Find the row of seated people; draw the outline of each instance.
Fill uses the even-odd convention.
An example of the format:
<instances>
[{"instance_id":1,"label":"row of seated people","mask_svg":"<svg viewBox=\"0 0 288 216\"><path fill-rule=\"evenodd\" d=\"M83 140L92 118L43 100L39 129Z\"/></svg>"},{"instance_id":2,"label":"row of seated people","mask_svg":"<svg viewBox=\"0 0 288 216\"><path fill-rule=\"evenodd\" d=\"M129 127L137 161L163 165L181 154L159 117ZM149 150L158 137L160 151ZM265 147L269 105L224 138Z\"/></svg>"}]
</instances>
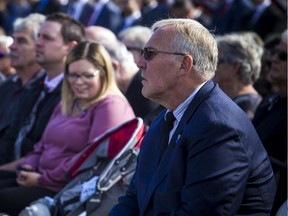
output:
<instances>
[{"instance_id":1,"label":"row of seated people","mask_svg":"<svg viewBox=\"0 0 288 216\"><path fill-rule=\"evenodd\" d=\"M123 29L131 26L140 25L150 27L156 21L161 19L170 17L179 18L188 18L196 20L203 24L203 25L217 34L221 34L242 31L254 31L264 39L270 34L283 31L287 25L285 6L281 6L274 0L251 0L239 1L233 0L209 1L212 3L206 3L205 1L187 0L176 0L172 1L164 0L96 0L71 0L62 4L57 0L29 2L31 1L17 3L13 2L6 4L6 12L2 12L3 16L0 15L0 24L2 19L3 27L9 32L9 22L12 24L14 19L18 17L24 17L31 13L41 13L46 15L55 12L64 12L78 20L85 26L97 25L107 28L117 34Z\"/></svg>"},{"instance_id":2,"label":"row of seated people","mask_svg":"<svg viewBox=\"0 0 288 216\"><path fill-rule=\"evenodd\" d=\"M50 112L44 111L44 107L48 110L48 106L40 105L45 101L49 101L46 99L43 101L39 101L40 90L36 95L31 95L36 93L32 90L31 89L22 95L21 90L18 90L18 93L12 96L13 100L9 100L10 109L5 109L5 112L14 112L17 106L22 108L17 113L23 116L19 118L16 116L14 121L10 117L14 115L9 114L2 115L10 118L6 122L12 121L11 122L12 127L5 125L4 130L8 127L7 131L3 134L6 147L1 149L3 157L1 155L2 164L11 161L11 158L17 159L31 151L35 143L39 141L51 114L60 99L60 84L63 76L61 71L65 71L63 84L65 81L65 77L69 70L67 69L68 65L64 66L64 56L68 54L70 47L66 47L64 54L55 59L56 55L54 49L60 52L64 48L60 49L63 43L52 49L50 44L45 52L45 42L51 31L51 22L55 22L58 23L57 19L52 16L48 16L46 20L42 18L41 25L39 24L40 31L38 39L34 38L33 30L30 28L30 41L34 46L34 56L30 49L25 57L33 58L36 70L31 70L32 68L23 67L23 63L28 61L22 61L22 65L16 66L19 77L24 76L20 81L18 77L18 83L25 83L28 71L40 71L38 76L36 75L30 75L30 78L35 77L37 81L34 86L44 88L45 83L45 92L48 85L48 92L45 97L54 91L49 89L48 79L43 78L43 68L47 75L52 74L50 78L57 77L57 74L61 76L56 83L50 85L55 87L59 84L58 94L53 96L58 98L56 100L50 107ZM260 73L261 59L263 52L261 44L258 44L259 38L253 34L252 33L240 35L242 36L233 35L218 37L219 59L219 64L216 73L215 80L226 93L229 96L237 103L239 101L236 97L241 97L242 99L238 105L252 118L259 103L261 98L252 85L257 79ZM128 52L124 45L120 43L112 32L104 28L94 26L86 28L86 39L90 41L96 41L104 45L112 59L112 65L115 71L117 83L121 91L127 98L137 116L144 117L157 107L157 113L160 108L154 103L147 99L145 100L141 94L141 79L139 70L136 66L135 62L140 55L140 48L144 46L145 42L138 44L131 44L132 39L128 37L131 33L125 35L125 31L123 34L122 39L129 49L133 51L134 57ZM37 104L35 112L39 113L43 112L42 116L46 116L46 120L44 121L45 117L36 116L36 121L33 123L27 122L27 118L28 114L22 115L29 110L32 110L31 114L33 115L35 104ZM21 44L21 37L23 37L23 29L15 26L14 39ZM5 164L0 168L4 170L15 170L19 163L17 160L17 163ZM85 116L88 108L84 106L75 102L75 104L67 106L76 106ZM22 55L16 55L16 48L14 48L14 52L11 56L14 61L21 59ZM79 79L84 80L88 78L84 75L82 76L76 73L73 79L78 82ZM273 64L278 64L285 63L285 59L277 59L275 54ZM25 105L29 103L29 99L31 104L27 111L24 111ZM11 177L11 172L3 172L3 175ZM284 148L283 142L279 140L279 147ZM57 15L65 19L71 19L63 15ZM229 88L224 88L227 83L232 84ZM250 70L246 67L247 62L251 65ZM145 101L143 104L139 104L138 100ZM59 34L64 40L65 36L59 32ZM80 33L78 32L73 40L78 37ZM19 99L21 94L21 99L19 103L17 99L17 95ZM221 82L221 71L224 78ZM51 39L58 37L50 35ZM285 100L285 90L282 96ZM62 22L60 25L60 29L64 25ZM7 83L16 81L11 79ZM87 79L93 79L94 75ZM231 78L228 80L225 84L225 79ZM153 119L154 113L152 112L152 118L147 118ZM272 152L275 146L271 146ZM277 152L274 158L278 158ZM7 84L0 88L4 89ZM83 38L78 40L79 42L83 40L84 36ZM60 105L58 105L58 111L60 110ZM22 123L18 124L20 118ZM260 131L260 133L265 133L266 131ZM5 92L12 92L6 89ZM147 33L148 37L152 33ZM71 43L73 47L76 43ZM22 54L24 50L19 50ZM74 19L73 23L77 26ZM261 120L265 119L262 115ZM41 16L37 15L39 20ZM61 59L61 64L59 63L59 59ZM36 18L34 15L30 17ZM246 53L246 55L242 55L242 53ZM286 63L287 61L287 53L286 55ZM242 108L240 104L244 104ZM261 141L265 144L265 140ZM25 127L20 127L21 124ZM284 151L279 151L283 154ZM22 68L23 73L20 72ZM63 92L61 96L65 95ZM13 179L15 177L13 172ZM64 43L68 45L70 43ZM88 72L87 68L85 72ZM274 130L272 134L274 136ZM283 73L283 68L281 70ZM78 91L83 91L79 89Z\"/></svg>"},{"instance_id":3,"label":"row of seated people","mask_svg":"<svg viewBox=\"0 0 288 216\"><path fill-rule=\"evenodd\" d=\"M45 195L53 195L63 187L65 182L64 177L66 165L73 156L84 148L87 143L104 132L108 129L127 121L135 117L134 111L126 98L117 86L112 62L105 48L97 43L91 42L85 42L85 29L79 22L64 14L52 14L46 17L36 14L32 14L26 18L17 20L14 26L14 42L11 47L11 61L17 72L15 79L8 79L1 87L2 108L3 113L1 120L2 125L1 136L1 183L3 203L1 211L15 215L32 201ZM5 195L7 188L13 189L16 198L12 201ZM28 173L20 172L16 180L17 168L22 168L32 171ZM132 54L127 51L132 62L134 62ZM22 158L29 153L27 157Z\"/></svg>"}]
</instances>

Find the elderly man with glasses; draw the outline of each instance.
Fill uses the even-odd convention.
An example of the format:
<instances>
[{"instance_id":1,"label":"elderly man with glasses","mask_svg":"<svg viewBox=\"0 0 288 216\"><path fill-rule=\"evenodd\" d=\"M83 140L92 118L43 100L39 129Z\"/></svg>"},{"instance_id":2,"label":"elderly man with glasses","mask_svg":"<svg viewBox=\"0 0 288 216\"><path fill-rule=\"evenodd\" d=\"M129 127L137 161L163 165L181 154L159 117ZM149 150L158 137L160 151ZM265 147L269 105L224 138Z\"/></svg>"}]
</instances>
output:
<instances>
[{"instance_id":1,"label":"elderly man with glasses","mask_svg":"<svg viewBox=\"0 0 288 216\"><path fill-rule=\"evenodd\" d=\"M287 29L282 35L280 44L275 47L271 54L271 65L269 73L271 80L276 87L278 87L279 91L263 100L256 111L253 123L263 144L269 155L277 184L277 191L271 215L275 215L276 211L287 198L287 55L288 33Z\"/></svg>"},{"instance_id":2,"label":"elderly man with glasses","mask_svg":"<svg viewBox=\"0 0 288 216\"><path fill-rule=\"evenodd\" d=\"M154 120L143 140L136 170L125 196L119 198L119 202L110 212L110 216L121 215L216 215L269 215L272 207L276 186L269 159L259 138L252 124L243 111L229 98L220 89L212 80L217 66L218 53L216 40L210 32L196 21L188 19L168 19L156 22L152 27L154 32L142 51L142 56L138 62L138 66L141 70L143 88L142 94L167 108Z\"/></svg>"}]
</instances>

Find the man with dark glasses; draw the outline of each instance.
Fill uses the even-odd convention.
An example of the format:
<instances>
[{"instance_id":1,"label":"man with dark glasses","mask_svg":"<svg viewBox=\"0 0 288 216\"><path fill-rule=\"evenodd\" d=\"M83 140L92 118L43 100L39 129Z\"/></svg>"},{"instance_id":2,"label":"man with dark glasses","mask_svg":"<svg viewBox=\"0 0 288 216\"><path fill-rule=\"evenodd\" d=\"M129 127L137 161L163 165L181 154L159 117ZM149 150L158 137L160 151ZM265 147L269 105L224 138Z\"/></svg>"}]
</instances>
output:
<instances>
[{"instance_id":1,"label":"man with dark glasses","mask_svg":"<svg viewBox=\"0 0 288 216\"><path fill-rule=\"evenodd\" d=\"M142 56L137 64L140 69L143 79L142 95L162 105L167 108L155 118L142 142L136 170L125 196L119 198L119 203L111 210L110 215L233 215L270 215L276 188L270 161L256 132L250 121L242 110L220 90L219 86L212 81L217 65L218 53L216 40L210 32L196 21L188 19L169 19L156 22L152 27L154 32L142 50Z\"/></svg>"},{"instance_id":2,"label":"man with dark glasses","mask_svg":"<svg viewBox=\"0 0 288 216\"><path fill-rule=\"evenodd\" d=\"M274 94L269 96L261 103L256 111L253 123L264 146L269 156L277 183L277 190L271 215L275 215L278 209L287 199L287 54L288 34L287 29L282 35L280 42L271 53L271 65L269 73L272 83L280 90Z\"/></svg>"}]
</instances>

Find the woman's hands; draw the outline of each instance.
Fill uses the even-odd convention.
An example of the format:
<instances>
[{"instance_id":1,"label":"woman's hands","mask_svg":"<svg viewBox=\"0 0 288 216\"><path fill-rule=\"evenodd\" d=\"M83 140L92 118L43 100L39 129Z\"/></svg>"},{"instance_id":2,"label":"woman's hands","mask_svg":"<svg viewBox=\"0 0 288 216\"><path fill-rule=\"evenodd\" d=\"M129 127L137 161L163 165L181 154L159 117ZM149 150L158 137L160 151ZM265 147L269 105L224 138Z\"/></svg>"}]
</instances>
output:
<instances>
[{"instance_id":1,"label":"woman's hands","mask_svg":"<svg viewBox=\"0 0 288 216\"><path fill-rule=\"evenodd\" d=\"M18 171L17 183L21 186L31 187L32 186L37 186L38 184L38 179L40 176L40 174L36 172L33 171L31 166L29 165L23 165L25 166L21 167L19 173Z\"/></svg>"}]
</instances>

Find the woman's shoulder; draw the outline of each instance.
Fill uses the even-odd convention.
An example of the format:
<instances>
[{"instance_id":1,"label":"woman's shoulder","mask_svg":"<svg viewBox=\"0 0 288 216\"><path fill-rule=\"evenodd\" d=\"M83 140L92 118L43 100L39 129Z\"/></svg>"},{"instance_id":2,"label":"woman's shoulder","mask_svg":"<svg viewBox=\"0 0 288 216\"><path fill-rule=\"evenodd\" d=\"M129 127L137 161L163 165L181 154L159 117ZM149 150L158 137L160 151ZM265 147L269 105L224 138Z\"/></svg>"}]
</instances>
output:
<instances>
[{"instance_id":1,"label":"woman's shoulder","mask_svg":"<svg viewBox=\"0 0 288 216\"><path fill-rule=\"evenodd\" d=\"M129 104L126 98L124 98L126 97L115 93L111 93L109 94L108 94L96 103L95 105L111 103L113 104L114 103L118 103Z\"/></svg>"}]
</instances>

